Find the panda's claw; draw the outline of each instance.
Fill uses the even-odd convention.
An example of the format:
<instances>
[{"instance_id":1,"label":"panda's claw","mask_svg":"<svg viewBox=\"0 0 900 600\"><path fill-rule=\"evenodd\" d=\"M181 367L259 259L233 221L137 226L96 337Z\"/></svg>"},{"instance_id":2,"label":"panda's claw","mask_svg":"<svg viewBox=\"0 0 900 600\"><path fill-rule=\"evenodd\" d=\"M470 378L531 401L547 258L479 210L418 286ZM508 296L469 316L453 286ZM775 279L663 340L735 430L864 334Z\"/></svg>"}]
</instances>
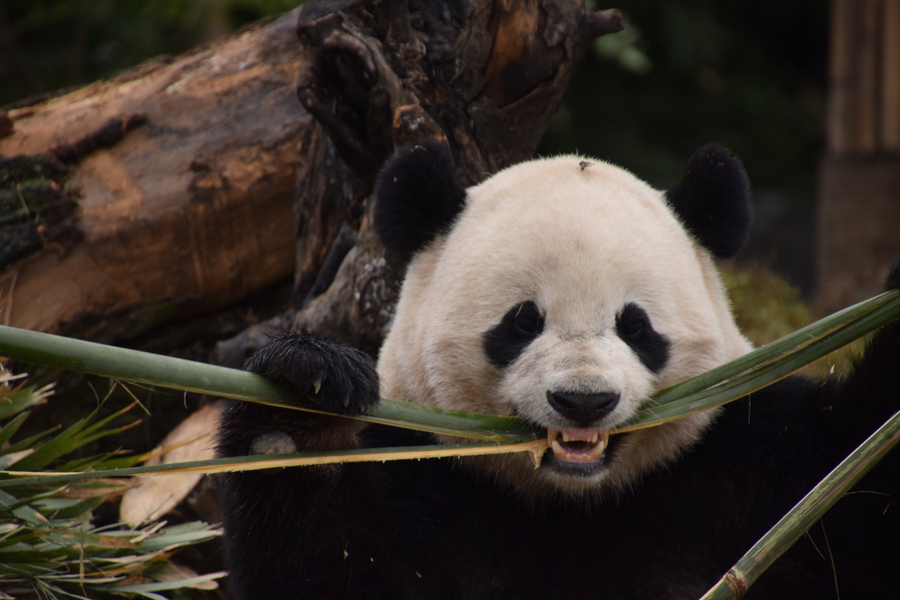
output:
<instances>
[{"instance_id":1,"label":"panda's claw","mask_svg":"<svg viewBox=\"0 0 900 600\"><path fill-rule=\"evenodd\" d=\"M379 401L379 381L373 359L361 351L346 345L318 338L305 333L284 335L274 339L255 353L244 365L245 370L259 374L290 388L299 396L321 405L327 411L348 415L355 415L365 412Z\"/></svg>"}]
</instances>

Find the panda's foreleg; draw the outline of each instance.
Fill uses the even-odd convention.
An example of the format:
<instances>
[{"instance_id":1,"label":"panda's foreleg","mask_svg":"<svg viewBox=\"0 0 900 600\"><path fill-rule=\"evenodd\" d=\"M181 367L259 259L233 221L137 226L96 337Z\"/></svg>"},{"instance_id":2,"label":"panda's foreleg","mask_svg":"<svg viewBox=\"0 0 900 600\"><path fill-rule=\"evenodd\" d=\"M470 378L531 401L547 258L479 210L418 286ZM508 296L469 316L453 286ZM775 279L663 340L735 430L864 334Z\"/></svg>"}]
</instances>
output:
<instances>
[{"instance_id":1,"label":"panda's foreleg","mask_svg":"<svg viewBox=\"0 0 900 600\"><path fill-rule=\"evenodd\" d=\"M350 539L364 543L358 533L359 489L365 489L365 470L345 468L342 464L226 474L221 483L221 501L231 585L235 598L289 598L305 590L312 597L340 596L339 584L352 578L353 560L346 560L345 547ZM346 414L358 413L378 401L378 379L372 358L353 348L301 334L278 337L250 358L244 368L285 384L329 410ZM360 421L265 406L232 400L221 420L219 436L219 455L240 456L270 451L307 452L359 447Z\"/></svg>"}]
</instances>

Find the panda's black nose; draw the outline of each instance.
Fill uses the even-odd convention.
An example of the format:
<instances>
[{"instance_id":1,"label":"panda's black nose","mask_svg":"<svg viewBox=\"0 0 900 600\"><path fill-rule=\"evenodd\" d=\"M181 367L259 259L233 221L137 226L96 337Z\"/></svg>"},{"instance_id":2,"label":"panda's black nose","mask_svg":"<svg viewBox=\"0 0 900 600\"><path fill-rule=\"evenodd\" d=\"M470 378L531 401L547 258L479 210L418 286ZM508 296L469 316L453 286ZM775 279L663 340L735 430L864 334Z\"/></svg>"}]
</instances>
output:
<instances>
[{"instance_id":1,"label":"panda's black nose","mask_svg":"<svg viewBox=\"0 0 900 600\"><path fill-rule=\"evenodd\" d=\"M611 412L617 405L620 397L618 393L604 393L590 394L567 392L558 392L547 391L548 401L553 408L564 416L575 421L588 422L599 420Z\"/></svg>"}]
</instances>

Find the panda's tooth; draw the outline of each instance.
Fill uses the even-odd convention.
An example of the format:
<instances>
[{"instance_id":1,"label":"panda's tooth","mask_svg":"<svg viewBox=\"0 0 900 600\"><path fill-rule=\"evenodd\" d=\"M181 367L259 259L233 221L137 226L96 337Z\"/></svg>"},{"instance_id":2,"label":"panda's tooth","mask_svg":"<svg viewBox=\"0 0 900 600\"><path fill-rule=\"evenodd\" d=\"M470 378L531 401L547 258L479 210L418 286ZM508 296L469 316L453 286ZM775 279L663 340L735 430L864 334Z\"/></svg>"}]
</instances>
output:
<instances>
[{"instance_id":1,"label":"panda's tooth","mask_svg":"<svg viewBox=\"0 0 900 600\"><path fill-rule=\"evenodd\" d=\"M313 383L313 388L314 394L318 394L321 388L321 380L315 380Z\"/></svg>"},{"instance_id":2,"label":"panda's tooth","mask_svg":"<svg viewBox=\"0 0 900 600\"><path fill-rule=\"evenodd\" d=\"M595 430L590 441L592 442L590 443L596 444L598 440L599 436L599 432L596 430Z\"/></svg>"},{"instance_id":3,"label":"panda's tooth","mask_svg":"<svg viewBox=\"0 0 900 600\"><path fill-rule=\"evenodd\" d=\"M563 442L565 443L570 441L568 433L566 430L563 430L562 432Z\"/></svg>"},{"instance_id":4,"label":"panda's tooth","mask_svg":"<svg viewBox=\"0 0 900 600\"><path fill-rule=\"evenodd\" d=\"M551 440L551 449L553 450L554 454L557 458L562 458L568 455L563 449L557 440Z\"/></svg>"}]
</instances>

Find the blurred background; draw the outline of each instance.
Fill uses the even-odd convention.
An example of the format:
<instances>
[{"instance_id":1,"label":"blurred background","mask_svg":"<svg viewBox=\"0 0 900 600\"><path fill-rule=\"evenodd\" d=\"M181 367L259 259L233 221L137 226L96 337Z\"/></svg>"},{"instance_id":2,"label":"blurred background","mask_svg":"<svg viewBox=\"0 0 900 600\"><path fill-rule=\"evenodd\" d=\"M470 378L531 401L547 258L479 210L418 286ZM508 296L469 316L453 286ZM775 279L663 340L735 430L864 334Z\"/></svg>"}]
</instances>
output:
<instances>
[{"instance_id":1,"label":"blurred background","mask_svg":"<svg viewBox=\"0 0 900 600\"><path fill-rule=\"evenodd\" d=\"M860 228L838 248L826 248L843 229L843 210L831 222L816 213L817 202L846 204L847 194L860 195L856 180L891 179L890 171L899 164L889 161L876 173L849 173L850 189L841 169L846 162L830 166L823 182L822 165L830 155L881 156L900 151L900 141L841 148L839 128L859 128L860 113L871 113L872 129L896 128L900 138L900 9L894 0L623 0L615 5L626 15L626 31L598 39L574 77L561 108L539 148L539 153L579 152L620 164L662 189L679 179L687 157L703 142L717 141L731 148L744 162L754 187L756 218L751 244L741 257L779 273L827 311L858 298L845 290L859 287L861 296L877 290L888 254L900 252L891 230L874 233L878 223ZM0 106L14 107L19 100L109 76L160 54L178 54L242 26L296 7L296 0L7 0L0 5ZM889 180L875 210L879 222L897 225L899 182ZM867 68L871 86L861 104L833 101L841 87L866 85ZM824 280L850 277L835 290L823 289ZM854 219L866 213L866 200L854 201ZM829 186L841 188L844 200L829 200ZM873 252L883 255L874 265L859 262ZM827 180L828 172L841 171L841 182ZM829 91L834 105L840 106L828 117ZM589 10L603 9L596 0L588 0ZM866 246L860 235L874 236Z\"/></svg>"}]
</instances>

